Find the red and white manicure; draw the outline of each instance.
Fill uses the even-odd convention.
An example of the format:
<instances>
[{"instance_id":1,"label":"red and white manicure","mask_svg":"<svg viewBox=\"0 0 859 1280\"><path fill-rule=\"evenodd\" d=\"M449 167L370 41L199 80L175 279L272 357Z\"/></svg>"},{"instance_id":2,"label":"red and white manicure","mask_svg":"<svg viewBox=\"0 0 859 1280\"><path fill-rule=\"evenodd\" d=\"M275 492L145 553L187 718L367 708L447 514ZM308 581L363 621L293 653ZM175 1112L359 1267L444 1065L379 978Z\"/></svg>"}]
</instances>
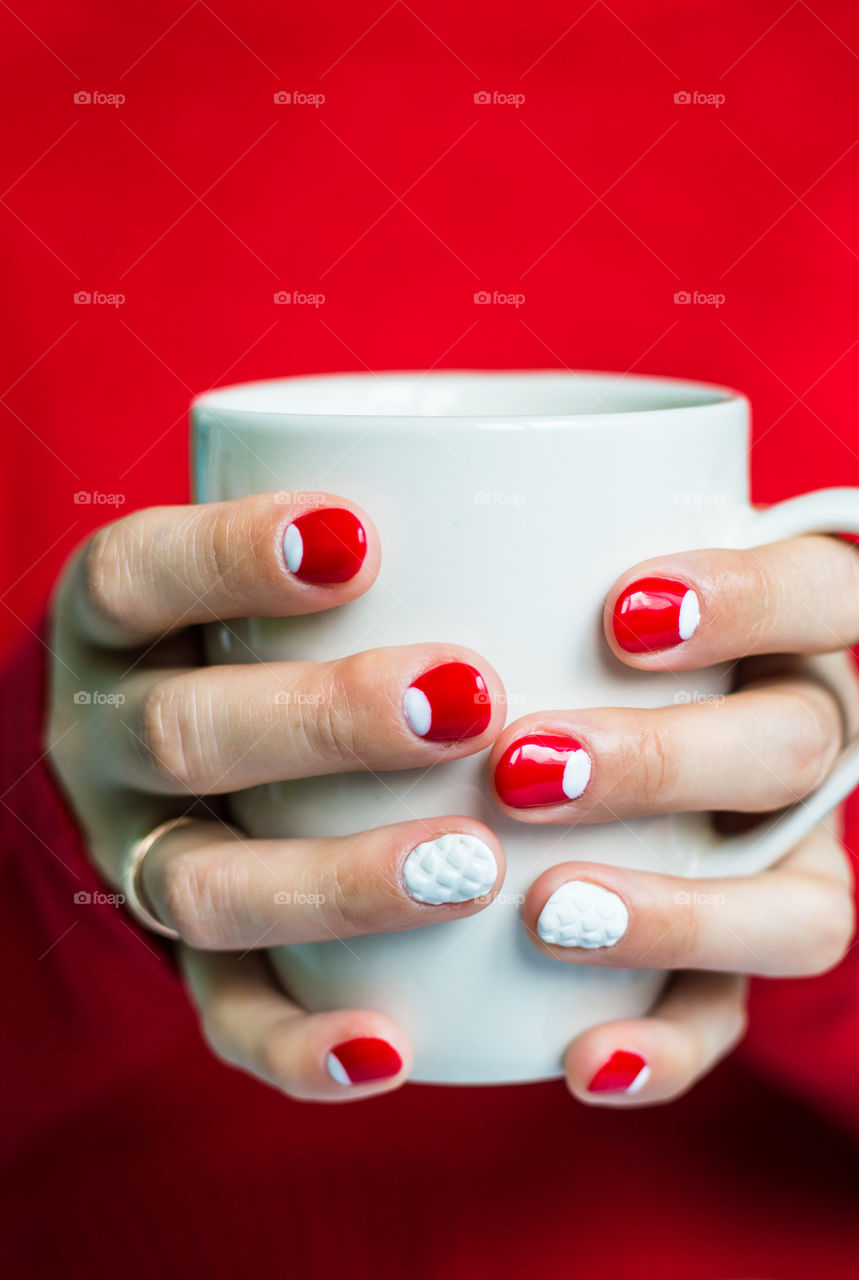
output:
<instances>
[{"instance_id":1,"label":"red and white manicure","mask_svg":"<svg viewBox=\"0 0 859 1280\"><path fill-rule=\"evenodd\" d=\"M696 592L681 581L663 577L646 577L634 581L627 586L618 598L613 611L613 630L617 642L625 651L633 653L646 653L672 648L689 639L697 630L700 620L700 604Z\"/></svg>"},{"instance_id":2,"label":"red and white manicure","mask_svg":"<svg viewBox=\"0 0 859 1280\"><path fill-rule=\"evenodd\" d=\"M479 671L471 665L460 662L448 662L430 669L415 680L405 693L403 707L405 717L411 729L420 737L433 741L455 741L480 735L485 731L491 721L492 707L485 680Z\"/></svg>"},{"instance_id":3,"label":"red and white manicure","mask_svg":"<svg viewBox=\"0 0 859 1280\"><path fill-rule=\"evenodd\" d=\"M332 584L348 581L358 573L366 556L367 540L363 525L351 511L338 508L319 508L301 515L286 528L283 541L285 562L290 571L303 581L316 584Z\"/></svg>"},{"instance_id":4,"label":"red and white manicure","mask_svg":"<svg viewBox=\"0 0 859 1280\"><path fill-rule=\"evenodd\" d=\"M588 1093L616 1093L635 1094L646 1085L650 1077L650 1069L645 1060L640 1054L629 1051L618 1050L600 1067L588 1085Z\"/></svg>"},{"instance_id":5,"label":"red and white manicure","mask_svg":"<svg viewBox=\"0 0 859 1280\"><path fill-rule=\"evenodd\" d=\"M395 1048L381 1038L361 1037L344 1042L334 1047L327 1055L326 1064L329 1073L336 1082L343 1085L366 1084L392 1078L402 1070L402 1060Z\"/></svg>"},{"instance_id":6,"label":"red and white manicure","mask_svg":"<svg viewBox=\"0 0 859 1280\"><path fill-rule=\"evenodd\" d=\"M590 755L575 738L560 735L540 734L517 739L507 748L496 766L495 785L499 798L507 805L517 808L528 808L558 804L578 799L586 790L591 776L592 764Z\"/></svg>"}]
</instances>

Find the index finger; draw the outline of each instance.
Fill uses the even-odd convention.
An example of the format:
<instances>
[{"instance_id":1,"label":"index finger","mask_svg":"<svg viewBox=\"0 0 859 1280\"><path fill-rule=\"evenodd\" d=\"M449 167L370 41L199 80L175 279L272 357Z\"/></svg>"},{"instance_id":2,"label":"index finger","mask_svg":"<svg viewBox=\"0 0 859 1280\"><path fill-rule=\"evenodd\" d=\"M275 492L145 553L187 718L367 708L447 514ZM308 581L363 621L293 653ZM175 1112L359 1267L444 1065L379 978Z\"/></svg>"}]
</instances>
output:
<instances>
[{"instance_id":1,"label":"index finger","mask_svg":"<svg viewBox=\"0 0 859 1280\"><path fill-rule=\"evenodd\" d=\"M80 550L70 570L65 587L74 625L87 640L110 647L138 645L189 625L245 616L279 617L312 613L348 602L365 591L375 579L380 563L379 537L370 519L356 504L335 495L322 492L260 495L220 503L144 509L100 529Z\"/></svg>"},{"instance_id":2,"label":"index finger","mask_svg":"<svg viewBox=\"0 0 859 1280\"><path fill-rule=\"evenodd\" d=\"M606 600L605 633L613 652L626 664L644 670L701 668L745 656L776 653L823 654L851 647L859 641L859 556L852 545L838 537L810 535L744 550L722 549L698 550L644 561L620 577Z\"/></svg>"}]
</instances>

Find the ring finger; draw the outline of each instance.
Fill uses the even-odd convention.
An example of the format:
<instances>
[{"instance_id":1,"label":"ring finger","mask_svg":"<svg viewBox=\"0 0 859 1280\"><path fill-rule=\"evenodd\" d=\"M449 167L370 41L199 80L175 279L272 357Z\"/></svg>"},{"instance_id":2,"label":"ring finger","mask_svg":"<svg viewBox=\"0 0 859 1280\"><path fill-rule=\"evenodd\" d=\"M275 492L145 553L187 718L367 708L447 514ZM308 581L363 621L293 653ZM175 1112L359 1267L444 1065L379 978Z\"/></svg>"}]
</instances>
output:
<instances>
[{"instance_id":1,"label":"ring finger","mask_svg":"<svg viewBox=\"0 0 859 1280\"><path fill-rule=\"evenodd\" d=\"M850 868L836 834L820 826L776 867L759 875L704 879L689 879L591 863L564 863L545 871L530 888L523 909L524 923L535 946L561 961L618 968L705 969L775 977L815 975L835 966L848 948L854 929Z\"/></svg>"},{"instance_id":2,"label":"ring finger","mask_svg":"<svg viewBox=\"0 0 859 1280\"><path fill-rule=\"evenodd\" d=\"M464 816L416 820L330 839L249 839L220 822L196 821L169 830L153 845L141 864L140 885L145 902L157 919L193 947L208 950L239 950L409 929L473 914L492 901L504 878L504 853L498 840L483 824Z\"/></svg>"},{"instance_id":3,"label":"ring finger","mask_svg":"<svg viewBox=\"0 0 859 1280\"><path fill-rule=\"evenodd\" d=\"M661 812L716 810L763 812L782 807L813 791L830 768L842 744L843 719L834 695L820 683L795 677L762 680L726 698L654 709L614 708L535 714L505 728L489 758L489 773L501 808L521 821L593 823Z\"/></svg>"},{"instance_id":4,"label":"ring finger","mask_svg":"<svg viewBox=\"0 0 859 1280\"><path fill-rule=\"evenodd\" d=\"M366 651L330 662L284 662L137 674L123 681L124 699L114 724L116 750L110 753L115 781L151 792L205 794L229 792L272 781L366 769L382 770L426 766L440 759L469 754L488 745L504 721L501 680L485 660L470 651L454 646L424 644ZM97 732L108 732L101 717Z\"/></svg>"}]
</instances>

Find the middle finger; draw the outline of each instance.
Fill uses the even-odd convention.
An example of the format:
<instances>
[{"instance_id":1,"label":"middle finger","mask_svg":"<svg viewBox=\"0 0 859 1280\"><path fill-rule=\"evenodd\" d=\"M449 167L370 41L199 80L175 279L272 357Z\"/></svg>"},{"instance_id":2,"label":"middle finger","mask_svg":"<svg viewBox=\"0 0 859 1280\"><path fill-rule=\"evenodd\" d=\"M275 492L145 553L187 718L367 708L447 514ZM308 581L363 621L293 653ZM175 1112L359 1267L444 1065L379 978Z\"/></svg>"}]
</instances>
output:
<instances>
[{"instance_id":1,"label":"middle finger","mask_svg":"<svg viewBox=\"0 0 859 1280\"><path fill-rule=\"evenodd\" d=\"M126 678L115 752L110 753L115 780L150 792L205 794L230 792L263 783L367 769L383 770L419 767L473 753L487 746L503 724L503 687L497 674L482 657L458 646L426 644L370 650L329 662L285 662L196 669L166 674L157 670Z\"/></svg>"},{"instance_id":2,"label":"middle finger","mask_svg":"<svg viewBox=\"0 0 859 1280\"><path fill-rule=\"evenodd\" d=\"M714 810L764 812L785 806L815 790L831 766L843 742L842 716L834 695L820 683L795 677L768 679L724 698L653 709L603 708L564 712L545 712L525 717L504 729L490 756L489 771L499 805L511 816L527 822L595 823L655 813Z\"/></svg>"}]
</instances>

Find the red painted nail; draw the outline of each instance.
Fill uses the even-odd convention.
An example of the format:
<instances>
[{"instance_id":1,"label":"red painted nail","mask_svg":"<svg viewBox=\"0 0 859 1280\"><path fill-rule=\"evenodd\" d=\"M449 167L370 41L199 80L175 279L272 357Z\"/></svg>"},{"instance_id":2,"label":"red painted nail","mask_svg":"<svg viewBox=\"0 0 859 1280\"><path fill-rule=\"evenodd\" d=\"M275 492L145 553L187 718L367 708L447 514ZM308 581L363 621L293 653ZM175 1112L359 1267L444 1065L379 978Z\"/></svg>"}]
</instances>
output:
<instances>
[{"instance_id":1,"label":"red painted nail","mask_svg":"<svg viewBox=\"0 0 859 1280\"><path fill-rule=\"evenodd\" d=\"M320 584L345 582L355 576L363 563L367 548L366 534L362 524L350 510L335 508L319 508L301 515L286 528L284 536L284 554L288 569L303 581Z\"/></svg>"},{"instance_id":2,"label":"red painted nail","mask_svg":"<svg viewBox=\"0 0 859 1280\"><path fill-rule=\"evenodd\" d=\"M350 1085L368 1083L391 1078L402 1070L402 1059L392 1045L380 1038L365 1037L349 1040L334 1047L328 1054L326 1064L330 1074L339 1084Z\"/></svg>"},{"instance_id":3,"label":"red painted nail","mask_svg":"<svg viewBox=\"0 0 859 1280\"><path fill-rule=\"evenodd\" d=\"M628 585L617 599L613 615L613 627L616 640L624 650L634 653L644 653L673 647L690 638L697 629L700 618L698 595L681 581L662 577L645 577L637 580Z\"/></svg>"},{"instance_id":4,"label":"red painted nail","mask_svg":"<svg viewBox=\"0 0 859 1280\"><path fill-rule=\"evenodd\" d=\"M497 764L495 774L495 786L500 799L511 807L528 808L561 803L576 799L584 793L590 778L592 763L589 754L576 739L567 736L543 734L520 738L508 747Z\"/></svg>"},{"instance_id":5,"label":"red painted nail","mask_svg":"<svg viewBox=\"0 0 859 1280\"><path fill-rule=\"evenodd\" d=\"M615 1052L598 1070L588 1085L588 1091L594 1093L624 1092L628 1094L636 1092L646 1084L650 1076L650 1070L644 1058L635 1052L619 1050Z\"/></svg>"},{"instance_id":6,"label":"red painted nail","mask_svg":"<svg viewBox=\"0 0 859 1280\"><path fill-rule=\"evenodd\" d=\"M406 692L404 700L404 711L408 724L418 736L434 741L454 741L479 735L485 731L491 719L492 708L485 680L477 669L467 663L451 662L434 667L416 679Z\"/></svg>"}]
</instances>

